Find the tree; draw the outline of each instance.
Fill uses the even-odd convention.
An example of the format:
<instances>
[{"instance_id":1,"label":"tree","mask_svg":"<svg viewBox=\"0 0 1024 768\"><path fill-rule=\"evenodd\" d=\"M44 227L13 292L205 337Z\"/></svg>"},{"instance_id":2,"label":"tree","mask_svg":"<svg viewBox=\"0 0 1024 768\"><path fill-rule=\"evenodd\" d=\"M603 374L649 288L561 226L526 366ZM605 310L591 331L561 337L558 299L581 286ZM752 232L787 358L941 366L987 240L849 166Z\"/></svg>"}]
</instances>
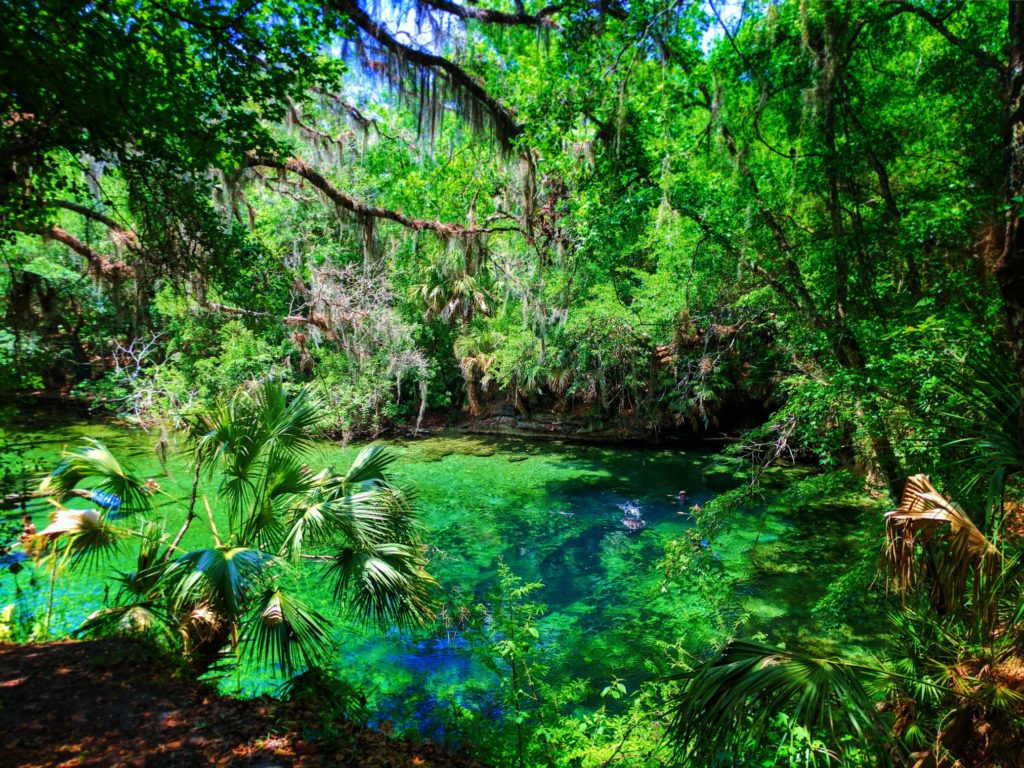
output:
<instances>
[{"instance_id":1,"label":"tree","mask_svg":"<svg viewBox=\"0 0 1024 768\"><path fill-rule=\"evenodd\" d=\"M1002 521L994 527L998 537L990 540L957 504L940 495L925 476L919 475L909 479L900 506L887 515L886 559L890 588L901 599L886 657L875 662L835 657L826 658L749 641L732 641L718 654L694 670L677 677L683 684L676 697L671 733L679 751L712 761L721 753L735 755L766 748L772 738L784 743L798 727L822 739L821 758L843 764L913 760L914 765L941 765L948 759L975 766L1014 764L1024 740L1020 717L1024 708L1024 689L1017 673L1024 623L1020 600L1024 592L1019 555L1001 544ZM1016 407L1011 409L1009 423L1015 424Z\"/></svg>"},{"instance_id":2,"label":"tree","mask_svg":"<svg viewBox=\"0 0 1024 768\"><path fill-rule=\"evenodd\" d=\"M243 390L192 425L189 454L194 468L192 492L180 528L172 538L148 520L153 488L131 475L99 441L69 452L44 482L40 490L58 502L77 494L107 505L105 509L72 510L59 505L55 521L38 535L51 556L76 564L108 555L132 541L138 542L137 569L120 577L119 605L96 612L85 624L89 629L158 630L184 638L184 651L199 670L210 666L227 644L236 652L244 650L261 663L275 662L288 676L301 664L312 668L322 663L331 644L329 620L313 610L293 593L305 557L326 563L338 606L382 627L417 625L431 616L434 580L428 575L409 496L387 478L393 457L377 445L362 450L345 473L338 473L328 466L316 472L305 463L321 405L304 389L290 397L279 382L268 380ZM219 480L215 494L224 515L219 528L200 485L216 473ZM206 546L185 551L179 545L197 521L205 526ZM197 509L201 496L206 515ZM127 527L141 518L138 529Z\"/></svg>"}]
</instances>

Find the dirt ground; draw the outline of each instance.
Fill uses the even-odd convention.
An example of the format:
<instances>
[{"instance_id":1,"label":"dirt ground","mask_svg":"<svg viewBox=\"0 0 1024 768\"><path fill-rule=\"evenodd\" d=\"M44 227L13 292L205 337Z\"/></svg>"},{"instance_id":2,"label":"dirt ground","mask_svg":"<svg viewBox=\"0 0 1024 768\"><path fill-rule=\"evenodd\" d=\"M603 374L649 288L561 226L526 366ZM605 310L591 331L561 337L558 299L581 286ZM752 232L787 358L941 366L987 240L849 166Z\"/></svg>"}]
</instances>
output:
<instances>
[{"instance_id":1,"label":"dirt ground","mask_svg":"<svg viewBox=\"0 0 1024 768\"><path fill-rule=\"evenodd\" d=\"M292 766L364 766L368 768L482 768L470 757L451 753L437 745L392 738L382 732L343 724L337 736L326 743L300 724L316 722L316 715L299 704L285 704L272 699L239 700L218 695L211 687L174 675L172 666L131 642L105 640L24 645L0 645L0 768L96 766L170 767L181 766L246 766L252 768L284 768Z\"/></svg>"}]
</instances>

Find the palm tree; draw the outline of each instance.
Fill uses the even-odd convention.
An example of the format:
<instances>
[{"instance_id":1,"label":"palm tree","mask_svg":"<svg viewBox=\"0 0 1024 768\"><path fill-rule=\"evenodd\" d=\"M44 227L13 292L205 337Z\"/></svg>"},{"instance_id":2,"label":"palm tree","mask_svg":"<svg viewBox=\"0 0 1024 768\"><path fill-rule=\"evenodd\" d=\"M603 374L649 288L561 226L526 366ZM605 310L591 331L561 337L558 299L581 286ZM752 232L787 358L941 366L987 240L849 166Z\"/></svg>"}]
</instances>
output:
<instances>
[{"instance_id":1,"label":"palm tree","mask_svg":"<svg viewBox=\"0 0 1024 768\"><path fill-rule=\"evenodd\" d=\"M874 668L835 658L822 658L747 641L735 641L728 644L718 656L693 671L674 678L685 683L677 696L669 733L678 750L693 759L693 765L736 765L747 755L760 749L772 735L777 735L783 717L790 727L783 738L788 738L797 726L814 735L824 735L829 753L807 756L810 763L817 757L842 754L843 736L854 735L863 746L883 747L887 730L880 724L873 699L864 680L880 676Z\"/></svg>"},{"instance_id":2,"label":"palm tree","mask_svg":"<svg viewBox=\"0 0 1024 768\"><path fill-rule=\"evenodd\" d=\"M816 757L849 765L851 750L872 762L909 758L912 764L926 766L949 764L1014 765L1024 743L1024 682L1020 649L1024 638L1024 559L1007 557L984 535L958 505L941 495L923 474L908 479L899 508L887 514L886 559L890 588L900 599L901 610L893 616L894 630L889 656L869 664L837 657L826 658L744 641L730 642L716 657L675 679L683 684L676 697L670 733L679 750L704 759L707 764L763 746L783 721L822 738L823 750Z\"/></svg>"},{"instance_id":3,"label":"palm tree","mask_svg":"<svg viewBox=\"0 0 1024 768\"><path fill-rule=\"evenodd\" d=\"M465 382L467 401L470 412L475 418L483 414L483 406L477 391L478 385L484 397L494 379L492 369L494 365L497 352L505 340L503 335L487 326L475 324L467 326L466 331L455 340L453 349Z\"/></svg>"},{"instance_id":4,"label":"palm tree","mask_svg":"<svg viewBox=\"0 0 1024 768\"><path fill-rule=\"evenodd\" d=\"M305 388L291 397L278 381L268 380L241 391L192 425L187 449L195 470L192 497L182 512L183 522L173 539L146 520L152 494L97 440L68 453L41 486L59 505L55 522L39 534L51 554L71 563L106 555L134 540L138 542L137 570L122 576L118 605L93 614L85 625L92 629L153 630L180 637L187 655L197 669L207 669L228 646L237 654L244 650L262 664L273 662L288 676L300 665L315 668L325 660L331 645L330 622L293 594L300 563L309 558L326 562L338 605L362 619L386 627L418 624L432 616L434 580L424 569L426 563L409 494L391 482L387 473L394 457L379 446L365 447L342 475L329 466L315 472L306 463L321 408ZM226 515L226 527L219 529L204 495L206 546L184 552L178 546L195 523L198 488L204 476L208 483L218 478L214 493ZM82 495L83 489L95 499L99 491L121 500L118 508L78 511L59 506L68 495ZM139 516L145 522L136 530L129 526Z\"/></svg>"},{"instance_id":5,"label":"palm tree","mask_svg":"<svg viewBox=\"0 0 1024 768\"><path fill-rule=\"evenodd\" d=\"M493 298L493 278L485 266L486 250L472 244L462 244L461 246L446 249L429 267L423 282L413 286L413 296L423 302L426 319L438 318L447 325L458 322L463 329L468 326L477 314L490 315Z\"/></svg>"}]
</instances>

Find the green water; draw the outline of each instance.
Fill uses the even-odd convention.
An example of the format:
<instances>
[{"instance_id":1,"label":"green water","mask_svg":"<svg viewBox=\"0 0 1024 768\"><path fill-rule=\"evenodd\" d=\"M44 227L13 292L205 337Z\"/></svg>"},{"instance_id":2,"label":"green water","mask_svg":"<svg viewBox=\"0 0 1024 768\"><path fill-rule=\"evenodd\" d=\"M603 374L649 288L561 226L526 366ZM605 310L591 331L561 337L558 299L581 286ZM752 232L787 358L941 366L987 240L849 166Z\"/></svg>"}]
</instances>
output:
<instances>
[{"instance_id":1,"label":"green water","mask_svg":"<svg viewBox=\"0 0 1024 768\"><path fill-rule=\"evenodd\" d=\"M712 450L652 449L589 446L457 436L394 443L399 479L416 488L431 550L431 566L451 605L485 603L502 560L520 577L545 584L535 597L549 607L541 626L550 680L588 680L583 706L599 704L597 693L615 676L632 686L668 671L680 648L699 653L728 634L762 634L771 641L786 642L807 627L810 608L849 561L858 511L841 507L802 516L757 503L739 511L730 532L699 553L707 565L702 577L665 588L659 565L667 541L684 535L692 520L672 497L684 487L691 503L704 504L739 481L717 464ZM457 631L437 627L418 633L381 633L342 623L338 627L336 670L366 692L380 717L407 724L415 721L426 735L437 735L453 702L484 709L497 707L494 679ZM157 436L135 429L50 412L8 409L0 412L0 472L8 471L7 485L53 466L62 448L87 436L101 439L138 474L157 477L168 496L186 499L190 477L183 464L173 461L163 477L152 448ZM52 631L68 633L109 598L104 572L73 573L58 580ZM14 602L22 620L45 613L48 591L46 573L0 574L0 607ZM330 596L311 564L305 596L323 612L331 613ZM622 505L631 499L639 505L648 526L634 533L622 526ZM358 448L323 444L318 460L344 466ZM242 676L243 693L270 690L277 682L256 670ZM169 499L154 512L173 526L182 508ZM47 510L42 503L30 508L39 529L45 525ZM198 545L202 530L189 533ZM222 683L233 691L235 676ZM773 481L784 487L787 474ZM120 567L131 569L128 556Z\"/></svg>"}]
</instances>

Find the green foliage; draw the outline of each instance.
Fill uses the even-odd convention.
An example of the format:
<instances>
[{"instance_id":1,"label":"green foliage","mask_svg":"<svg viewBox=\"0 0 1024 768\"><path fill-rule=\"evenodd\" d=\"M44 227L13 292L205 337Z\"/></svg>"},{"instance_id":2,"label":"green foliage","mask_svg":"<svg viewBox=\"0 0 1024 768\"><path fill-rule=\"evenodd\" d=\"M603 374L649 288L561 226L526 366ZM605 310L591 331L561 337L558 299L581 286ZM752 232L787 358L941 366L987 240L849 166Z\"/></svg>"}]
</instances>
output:
<instances>
[{"instance_id":1,"label":"green foliage","mask_svg":"<svg viewBox=\"0 0 1024 768\"><path fill-rule=\"evenodd\" d=\"M670 733L681 751L709 765L722 758L735 761L764 742L779 713L787 713L786 725L789 737L782 744L791 757L801 755L807 764L832 761L829 744L838 744L840 735L852 734L854 751L862 758L866 757L856 746L872 746L885 755L886 731L875 713L875 703L861 681L857 668L842 660L818 658L748 642L735 641L726 646L719 656L685 676L683 689L676 700L676 711ZM821 730L828 734L828 744L812 742L809 734ZM843 764L851 764L850 756L842 754L835 757Z\"/></svg>"},{"instance_id":2,"label":"green foliage","mask_svg":"<svg viewBox=\"0 0 1024 768\"><path fill-rule=\"evenodd\" d=\"M290 396L279 382L266 380L195 418L189 449L194 466L194 486L175 536L148 519L156 486L138 480L98 441L68 453L39 489L59 504L57 517L39 536L51 560L52 579L64 564L102 560L113 550L134 541L138 544L137 571L122 575L117 604L90 616L84 631L138 632L184 638L186 654L200 670L212 664L224 646L249 654L257 664L275 667L286 676L327 663L331 648L330 621L293 594L297 577L293 566L307 553L334 561L335 593L339 606L383 627L421 623L432 616L433 580L427 572L409 496L387 479L391 456L375 445L362 450L345 474L335 474L330 467L315 473L305 462L321 413L321 405L307 389ZM228 527L219 531L208 511L207 544L184 552L178 546L200 514L196 507L202 477L217 478L213 489L227 511ZM101 499L108 493L106 510L74 510L59 505L72 494ZM130 528L131 515L146 519L140 529Z\"/></svg>"},{"instance_id":3,"label":"green foliage","mask_svg":"<svg viewBox=\"0 0 1024 768\"><path fill-rule=\"evenodd\" d=\"M1021 371L1007 350L1003 283L1008 119L1008 4L816 0L748 3L736 19L712 3L490 3L414 9L423 39L404 52L407 17L391 50L376 48L388 25L358 30L358 15L383 9L299 0L245 2L0 0L5 25L0 53L0 233L3 245L0 389L76 393L143 423L195 429L196 476L230 509L230 527L190 553L160 552L138 518L152 520L151 495L101 444L70 451L44 488L62 502L74 491L110 492L123 500L118 514L65 511L51 535L53 571L137 542L139 568L124 580L125 601L95 620L116 627L186 627L191 646L246 646L290 671L324 659L323 618L286 592L294 564L310 546L329 558L335 596L363 620L414 625L429 613L431 590L407 493L389 483L383 456L367 453L349 473L312 472L301 459L313 431L353 438L416 425L429 406L447 421L497 416L577 428L620 427L631 433L737 434L723 471L750 481L691 511L694 528L665 552L665 590L691 583L718 606L712 631L721 640L745 623L748 606L728 602L716 570L715 541L728 536L737 506L759 504L777 465L812 464L822 469L775 501L813 522L816 503L844 504L863 489L892 502L906 476L919 471L956 490L976 526L994 541L1013 540L1021 498ZM638 728L630 713L661 695L601 683L610 711L571 725L553 687L544 688L539 614L526 585L505 570L482 639L500 676L517 746L504 760L551 762L558 745L579 764L619 758L603 741ZM728 725L786 738L777 761L823 760L825 748L860 761L859 714L845 730L824 719L840 692L859 695L845 667L791 652L762 668L755 646L701 671L709 697L735 681L725 668L768 682L817 684L801 708L782 696L771 714L715 710L720 747ZM849 567L812 611L841 633L878 612L871 573L879 526L871 509L849 543ZM1001 584L912 641L954 669L991 651L970 616L1006 618L1016 588ZM751 558L761 575L800 570L783 543L768 542ZM953 660L936 650L944 633L971 651ZM184 520L203 519L195 493Z\"/></svg>"}]
</instances>

